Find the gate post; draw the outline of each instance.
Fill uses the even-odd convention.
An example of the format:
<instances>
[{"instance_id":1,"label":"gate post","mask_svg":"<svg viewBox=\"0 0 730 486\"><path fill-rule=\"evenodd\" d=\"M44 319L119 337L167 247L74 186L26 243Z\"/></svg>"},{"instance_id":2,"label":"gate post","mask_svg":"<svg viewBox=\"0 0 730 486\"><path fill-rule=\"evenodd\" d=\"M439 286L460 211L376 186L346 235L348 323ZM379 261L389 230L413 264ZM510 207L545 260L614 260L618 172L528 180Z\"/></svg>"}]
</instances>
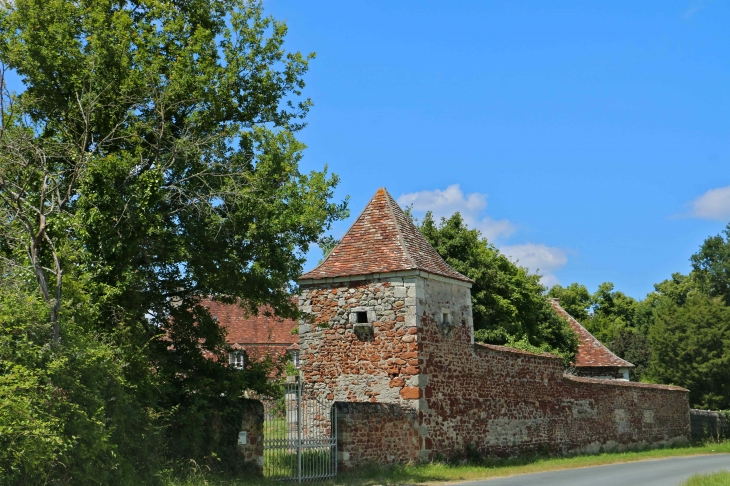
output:
<instances>
[{"instance_id":1,"label":"gate post","mask_svg":"<svg viewBox=\"0 0 730 486\"><path fill-rule=\"evenodd\" d=\"M252 466L256 473L263 476L264 454L264 435L263 431L264 419L264 407L261 401L250 399L244 399L243 413L242 413L240 429L238 436L238 450L244 462L245 463Z\"/></svg>"}]
</instances>

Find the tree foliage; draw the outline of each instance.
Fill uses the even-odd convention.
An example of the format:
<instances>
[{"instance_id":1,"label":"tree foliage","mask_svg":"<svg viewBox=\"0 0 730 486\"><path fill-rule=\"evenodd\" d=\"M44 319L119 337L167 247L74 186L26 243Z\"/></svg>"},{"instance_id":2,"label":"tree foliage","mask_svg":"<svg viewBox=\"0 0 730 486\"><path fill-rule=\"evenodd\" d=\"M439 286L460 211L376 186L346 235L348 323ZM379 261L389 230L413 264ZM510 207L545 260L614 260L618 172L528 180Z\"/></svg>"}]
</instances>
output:
<instances>
[{"instance_id":1,"label":"tree foliage","mask_svg":"<svg viewBox=\"0 0 730 486\"><path fill-rule=\"evenodd\" d=\"M301 272L305 254L332 222L346 215L346 205L330 202L338 178L323 171L300 173L298 165L305 147L295 138L312 103L302 95L303 77L313 56L284 50L285 24L263 14L262 2L239 0L135 0L127 3L114 0L17 0L0 5L0 62L20 76L26 89L18 95L3 89L0 113L0 297L16 310L29 298L41 310L18 321L15 332L3 326L5 343L23 336L29 355L45 356L25 362L5 344L0 397L26 396L28 403L2 402L0 424L24 414L49 435L46 453L49 475L39 475L36 462L13 459L12 452L0 452L0 464L25 482L66 481L76 484L136 482L159 467L192 459L215 468L234 467L235 431L242 392L274 393L268 377L275 362L251 363L240 373L224 366L225 341L221 329L199 303L204 296L242 305L251 312L268 303L282 316L295 316L290 284ZM28 433L28 447L10 450L41 451Z\"/></svg>"},{"instance_id":2,"label":"tree foliage","mask_svg":"<svg viewBox=\"0 0 730 486\"><path fill-rule=\"evenodd\" d=\"M592 297L589 291L583 284L573 283L563 288L559 283L550 288L547 294L549 298L557 298L562 308L566 310L570 315L580 322L584 322L588 320L592 304Z\"/></svg>"},{"instance_id":3,"label":"tree foliage","mask_svg":"<svg viewBox=\"0 0 730 486\"><path fill-rule=\"evenodd\" d=\"M723 233L709 238L705 240L698 252L691 257L694 278L698 285L706 295L720 297L726 305L730 305L730 225L729 223Z\"/></svg>"},{"instance_id":4,"label":"tree foliage","mask_svg":"<svg viewBox=\"0 0 730 486\"><path fill-rule=\"evenodd\" d=\"M636 300L622 292L614 290L614 283L606 282L601 284L591 298L592 312L592 317L584 323L585 327L600 340L604 342L612 342L623 331L635 328L635 317L637 304Z\"/></svg>"},{"instance_id":5,"label":"tree foliage","mask_svg":"<svg viewBox=\"0 0 730 486\"><path fill-rule=\"evenodd\" d=\"M714 298L697 293L690 296L685 304L680 306L668 300L662 303L657 312L655 321L650 329L649 337L653 350L649 377L660 383L669 383L685 387L690 390L690 402L694 407L709 409L730 409L730 308L718 297Z\"/></svg>"},{"instance_id":6,"label":"tree foliage","mask_svg":"<svg viewBox=\"0 0 730 486\"><path fill-rule=\"evenodd\" d=\"M574 356L578 342L568 323L556 314L544 295L546 288L541 284L539 275L529 273L527 269L512 262L481 236L478 230L468 228L459 212L437 223L428 212L418 226L424 236L449 265L475 282L471 289L475 339L487 343L513 346L532 351L547 351L561 356L568 362Z\"/></svg>"}]
</instances>

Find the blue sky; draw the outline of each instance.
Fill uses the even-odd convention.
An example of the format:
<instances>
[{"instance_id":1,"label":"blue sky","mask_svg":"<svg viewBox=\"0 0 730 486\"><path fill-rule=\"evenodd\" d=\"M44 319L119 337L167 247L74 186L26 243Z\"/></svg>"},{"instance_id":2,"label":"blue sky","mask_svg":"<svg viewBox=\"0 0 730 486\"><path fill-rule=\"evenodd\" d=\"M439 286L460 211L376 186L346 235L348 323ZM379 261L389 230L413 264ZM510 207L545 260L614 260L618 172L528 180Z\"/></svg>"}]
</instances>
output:
<instances>
[{"instance_id":1,"label":"blue sky","mask_svg":"<svg viewBox=\"0 0 730 486\"><path fill-rule=\"evenodd\" d=\"M720 233L730 219L730 6L727 1L494 1L325 1L265 0L267 11L290 25L287 49L318 53L306 78L306 93L315 103L300 137L308 146L302 165L305 171L327 165L343 179L336 196L351 196L352 218L333 227L333 235L340 238L379 186L384 186L399 202L447 216L458 209L505 253L544 275L545 283L584 283L592 292L600 282L612 281L618 289L640 299L674 271L689 272L689 259L706 237ZM321 252L310 253L308 269L316 264Z\"/></svg>"}]
</instances>

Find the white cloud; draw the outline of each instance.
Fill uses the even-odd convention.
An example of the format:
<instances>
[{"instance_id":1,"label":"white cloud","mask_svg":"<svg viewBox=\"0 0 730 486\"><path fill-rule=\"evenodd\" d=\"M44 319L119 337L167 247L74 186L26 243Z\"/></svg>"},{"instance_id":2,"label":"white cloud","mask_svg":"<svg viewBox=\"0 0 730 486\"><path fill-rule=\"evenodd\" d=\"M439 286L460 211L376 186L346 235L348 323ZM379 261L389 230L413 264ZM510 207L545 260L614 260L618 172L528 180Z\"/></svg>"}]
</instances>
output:
<instances>
[{"instance_id":1,"label":"white cloud","mask_svg":"<svg viewBox=\"0 0 730 486\"><path fill-rule=\"evenodd\" d=\"M691 202L692 210L691 214L695 217L707 219L726 220L730 219L730 186L709 190L695 200Z\"/></svg>"},{"instance_id":2,"label":"white cloud","mask_svg":"<svg viewBox=\"0 0 730 486\"><path fill-rule=\"evenodd\" d=\"M424 213L430 210L437 220L442 217L449 217L456 212L460 212L464 220L470 228L476 228L490 241L511 235L515 230L514 225L507 220L495 220L487 216L480 216L487 206L487 194L479 193L473 193L465 195L458 184L453 184L442 190L428 190L401 195L397 201L402 207L412 206L414 213Z\"/></svg>"},{"instance_id":3,"label":"white cloud","mask_svg":"<svg viewBox=\"0 0 730 486\"><path fill-rule=\"evenodd\" d=\"M544 285L551 286L559 282L553 271L557 270L567 264L568 260L566 253L562 249L541 244L528 243L524 244L503 246L499 250L521 266L528 268L532 272L538 272L542 277L541 281Z\"/></svg>"},{"instance_id":4,"label":"white cloud","mask_svg":"<svg viewBox=\"0 0 730 486\"><path fill-rule=\"evenodd\" d=\"M458 184L453 184L442 190L428 190L400 195L397 201L402 207L411 206L414 213L420 215L428 211L433 213L435 218L448 217L459 211L469 227L478 229L491 242L500 239L505 239L515 232L515 226L507 219L497 220L482 214L487 207L487 194L479 193L473 193L465 195ZM566 253L561 249L541 244L527 243L515 245L497 245L502 252L514 261L534 272L539 271L543 285L551 286L559 282L553 272L564 266L568 260Z\"/></svg>"}]
</instances>

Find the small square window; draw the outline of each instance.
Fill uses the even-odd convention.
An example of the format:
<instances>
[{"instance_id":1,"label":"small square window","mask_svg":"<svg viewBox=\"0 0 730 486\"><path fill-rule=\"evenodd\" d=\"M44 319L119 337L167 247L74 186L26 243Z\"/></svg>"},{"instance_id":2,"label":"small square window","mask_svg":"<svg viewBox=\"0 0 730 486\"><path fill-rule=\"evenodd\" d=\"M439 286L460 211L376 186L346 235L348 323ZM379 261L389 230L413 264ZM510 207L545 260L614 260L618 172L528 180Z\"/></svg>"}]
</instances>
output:
<instances>
[{"instance_id":1,"label":"small square window","mask_svg":"<svg viewBox=\"0 0 730 486\"><path fill-rule=\"evenodd\" d=\"M229 367L236 369L243 369L245 366L245 352L241 351L235 351L229 353Z\"/></svg>"},{"instance_id":2,"label":"small square window","mask_svg":"<svg viewBox=\"0 0 730 486\"><path fill-rule=\"evenodd\" d=\"M441 324L443 325L447 325L451 324L451 315L449 311L447 310L443 310L441 316Z\"/></svg>"},{"instance_id":3,"label":"small square window","mask_svg":"<svg viewBox=\"0 0 730 486\"><path fill-rule=\"evenodd\" d=\"M356 313L357 319L357 323L368 323L367 312L365 311L359 311L357 312Z\"/></svg>"}]
</instances>

